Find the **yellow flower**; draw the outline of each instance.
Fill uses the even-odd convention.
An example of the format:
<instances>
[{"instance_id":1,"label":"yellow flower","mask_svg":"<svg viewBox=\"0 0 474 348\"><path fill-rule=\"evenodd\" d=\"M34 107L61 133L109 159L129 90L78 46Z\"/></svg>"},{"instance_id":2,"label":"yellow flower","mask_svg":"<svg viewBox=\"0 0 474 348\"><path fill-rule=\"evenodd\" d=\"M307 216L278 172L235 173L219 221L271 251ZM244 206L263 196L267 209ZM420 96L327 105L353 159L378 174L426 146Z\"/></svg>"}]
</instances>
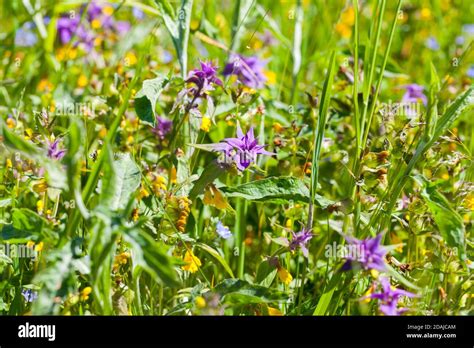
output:
<instances>
[{"instance_id":1,"label":"yellow flower","mask_svg":"<svg viewBox=\"0 0 474 348\"><path fill-rule=\"evenodd\" d=\"M83 74L81 74L77 82L78 87L84 88L83 87L87 86L88 82L88 78Z\"/></svg>"},{"instance_id":2,"label":"yellow flower","mask_svg":"<svg viewBox=\"0 0 474 348\"><path fill-rule=\"evenodd\" d=\"M24 136L25 140L31 140L31 139L33 135L33 130L31 128L27 128L25 131L26 135Z\"/></svg>"},{"instance_id":3,"label":"yellow flower","mask_svg":"<svg viewBox=\"0 0 474 348\"><path fill-rule=\"evenodd\" d=\"M26 245L28 249L29 248L32 249L34 247L35 243L36 242L29 240L31 241L28 241Z\"/></svg>"},{"instance_id":4,"label":"yellow flower","mask_svg":"<svg viewBox=\"0 0 474 348\"><path fill-rule=\"evenodd\" d=\"M12 168L12 163L11 159L8 158L6 161L6 167L8 168Z\"/></svg>"},{"instance_id":5,"label":"yellow flower","mask_svg":"<svg viewBox=\"0 0 474 348\"><path fill-rule=\"evenodd\" d=\"M6 122L7 126L7 127L11 129L15 127L15 120L12 118L7 118Z\"/></svg>"},{"instance_id":6,"label":"yellow flower","mask_svg":"<svg viewBox=\"0 0 474 348\"><path fill-rule=\"evenodd\" d=\"M370 273L374 279L377 279L379 275L379 272L377 270L373 269L371 269Z\"/></svg>"},{"instance_id":7,"label":"yellow flower","mask_svg":"<svg viewBox=\"0 0 474 348\"><path fill-rule=\"evenodd\" d=\"M37 252L41 252L43 250L44 244L45 243L41 242L37 244L36 243L35 250Z\"/></svg>"},{"instance_id":8,"label":"yellow flower","mask_svg":"<svg viewBox=\"0 0 474 348\"><path fill-rule=\"evenodd\" d=\"M115 9L111 6L104 6L103 10L102 8L102 13L106 15L107 16L111 16L113 14L114 10Z\"/></svg>"},{"instance_id":9,"label":"yellow flower","mask_svg":"<svg viewBox=\"0 0 474 348\"><path fill-rule=\"evenodd\" d=\"M285 130L284 129L284 128L280 123L276 122L273 124L273 128L275 132L280 133Z\"/></svg>"},{"instance_id":10,"label":"yellow flower","mask_svg":"<svg viewBox=\"0 0 474 348\"><path fill-rule=\"evenodd\" d=\"M39 83L37 87L37 89L39 92L52 91L53 87L53 84L45 78L43 78Z\"/></svg>"},{"instance_id":11,"label":"yellow flower","mask_svg":"<svg viewBox=\"0 0 474 348\"><path fill-rule=\"evenodd\" d=\"M278 270L278 275L280 280L287 285L289 285L293 279L290 273L285 268L281 267Z\"/></svg>"},{"instance_id":12,"label":"yellow flower","mask_svg":"<svg viewBox=\"0 0 474 348\"><path fill-rule=\"evenodd\" d=\"M474 193L471 193L466 197L465 201L465 205L469 210L474 211Z\"/></svg>"},{"instance_id":13,"label":"yellow flower","mask_svg":"<svg viewBox=\"0 0 474 348\"><path fill-rule=\"evenodd\" d=\"M269 307L268 308L268 315L271 316L283 316L283 313L279 310L277 308Z\"/></svg>"},{"instance_id":14,"label":"yellow flower","mask_svg":"<svg viewBox=\"0 0 474 348\"><path fill-rule=\"evenodd\" d=\"M202 296L198 296L197 298L196 296L195 303L197 308L201 309L206 307L206 301Z\"/></svg>"},{"instance_id":15,"label":"yellow flower","mask_svg":"<svg viewBox=\"0 0 474 348\"><path fill-rule=\"evenodd\" d=\"M39 199L41 200L38 200L36 204L37 210L37 212L41 214L43 212L44 208L44 204L43 200Z\"/></svg>"},{"instance_id":16,"label":"yellow flower","mask_svg":"<svg viewBox=\"0 0 474 348\"><path fill-rule=\"evenodd\" d=\"M200 22L198 20L194 19L192 21L191 19L190 28L192 30L197 30L199 27Z\"/></svg>"},{"instance_id":17,"label":"yellow flower","mask_svg":"<svg viewBox=\"0 0 474 348\"><path fill-rule=\"evenodd\" d=\"M130 257L130 253L128 252L123 252L115 257L115 261L117 264L121 264L123 265L127 264L128 260Z\"/></svg>"},{"instance_id":18,"label":"yellow flower","mask_svg":"<svg viewBox=\"0 0 474 348\"><path fill-rule=\"evenodd\" d=\"M186 263L186 265L182 266L182 269L191 273L193 273L197 272L199 268L202 264L199 258L194 255L192 251L189 250L185 252L184 260Z\"/></svg>"},{"instance_id":19,"label":"yellow flower","mask_svg":"<svg viewBox=\"0 0 474 348\"><path fill-rule=\"evenodd\" d=\"M139 216L139 210L138 208L134 208L132 212L132 220L136 222L137 220L138 222Z\"/></svg>"},{"instance_id":20,"label":"yellow flower","mask_svg":"<svg viewBox=\"0 0 474 348\"><path fill-rule=\"evenodd\" d=\"M131 66L136 64L138 60L137 59L136 55L132 52L127 52L126 56L124 61L126 66Z\"/></svg>"},{"instance_id":21,"label":"yellow flower","mask_svg":"<svg viewBox=\"0 0 474 348\"><path fill-rule=\"evenodd\" d=\"M101 139L104 139L106 137L107 133L107 129L106 127L102 127L99 132L98 135Z\"/></svg>"},{"instance_id":22,"label":"yellow flower","mask_svg":"<svg viewBox=\"0 0 474 348\"><path fill-rule=\"evenodd\" d=\"M94 46L99 46L101 45L103 40L101 39L103 38L97 37L94 39Z\"/></svg>"},{"instance_id":23,"label":"yellow flower","mask_svg":"<svg viewBox=\"0 0 474 348\"><path fill-rule=\"evenodd\" d=\"M285 227L287 228L291 228L293 224L292 219L287 219L286 222Z\"/></svg>"},{"instance_id":24,"label":"yellow flower","mask_svg":"<svg viewBox=\"0 0 474 348\"><path fill-rule=\"evenodd\" d=\"M138 199L138 200L142 200L142 199L147 197L151 194L142 186L139 192Z\"/></svg>"},{"instance_id":25,"label":"yellow flower","mask_svg":"<svg viewBox=\"0 0 474 348\"><path fill-rule=\"evenodd\" d=\"M431 17L431 12L429 8L422 8L420 12L420 16L421 20L429 20Z\"/></svg>"},{"instance_id":26,"label":"yellow flower","mask_svg":"<svg viewBox=\"0 0 474 348\"><path fill-rule=\"evenodd\" d=\"M274 85L276 82L276 73L272 71L268 70L265 70L264 73L267 79L267 84L272 85Z\"/></svg>"},{"instance_id":27,"label":"yellow flower","mask_svg":"<svg viewBox=\"0 0 474 348\"><path fill-rule=\"evenodd\" d=\"M102 23L101 22L97 17L96 19L92 20L91 25L93 29L98 29L100 28Z\"/></svg>"},{"instance_id":28,"label":"yellow flower","mask_svg":"<svg viewBox=\"0 0 474 348\"><path fill-rule=\"evenodd\" d=\"M337 33L338 33L344 38L350 38L350 37L352 33L352 27L354 24L355 19L355 15L353 7L348 7L343 13L342 11L341 17L339 22L336 26L335 28Z\"/></svg>"},{"instance_id":29,"label":"yellow flower","mask_svg":"<svg viewBox=\"0 0 474 348\"><path fill-rule=\"evenodd\" d=\"M371 299L371 298L367 296L370 296L373 292L373 288L372 286L365 292L363 297L368 297L363 300L362 299L362 303L369 303Z\"/></svg>"},{"instance_id":30,"label":"yellow flower","mask_svg":"<svg viewBox=\"0 0 474 348\"><path fill-rule=\"evenodd\" d=\"M81 291L81 295L80 296L83 301L85 301L89 299L89 295L91 294L92 290L92 288L91 287L87 287L85 288Z\"/></svg>"},{"instance_id":31,"label":"yellow flower","mask_svg":"<svg viewBox=\"0 0 474 348\"><path fill-rule=\"evenodd\" d=\"M202 130L205 132L209 132L211 125L211 119L207 117L203 117L202 120L200 128Z\"/></svg>"}]
</instances>

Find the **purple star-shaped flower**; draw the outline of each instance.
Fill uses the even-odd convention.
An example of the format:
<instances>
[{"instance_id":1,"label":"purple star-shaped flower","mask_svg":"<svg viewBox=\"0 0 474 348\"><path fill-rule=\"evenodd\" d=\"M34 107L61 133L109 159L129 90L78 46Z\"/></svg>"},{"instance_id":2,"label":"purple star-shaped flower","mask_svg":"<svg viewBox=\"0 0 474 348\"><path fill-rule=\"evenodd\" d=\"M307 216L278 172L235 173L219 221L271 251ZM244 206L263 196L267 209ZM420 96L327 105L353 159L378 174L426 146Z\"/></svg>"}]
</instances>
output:
<instances>
[{"instance_id":1,"label":"purple star-shaped flower","mask_svg":"<svg viewBox=\"0 0 474 348\"><path fill-rule=\"evenodd\" d=\"M347 262L343 267L343 269L350 269L352 262L357 262L366 270L373 269L381 271L386 270L386 265L384 260L387 250L380 244L382 236L382 234L380 234L375 237L361 240L351 237L346 237L348 244L347 246L349 250L348 255L346 255Z\"/></svg>"},{"instance_id":2,"label":"purple star-shaped flower","mask_svg":"<svg viewBox=\"0 0 474 348\"><path fill-rule=\"evenodd\" d=\"M156 120L157 120L156 124L154 128L152 128L152 132L161 140L163 140L167 134L171 131L174 122L163 117L157 117Z\"/></svg>"},{"instance_id":3,"label":"purple star-shaped flower","mask_svg":"<svg viewBox=\"0 0 474 348\"><path fill-rule=\"evenodd\" d=\"M58 139L53 142L52 143L48 141L48 151L47 155L48 157L56 160L60 160L65 156L66 152L66 150L64 149L59 149L58 144L59 146L59 139Z\"/></svg>"},{"instance_id":4,"label":"purple star-shaped flower","mask_svg":"<svg viewBox=\"0 0 474 348\"><path fill-rule=\"evenodd\" d=\"M423 93L424 87L420 85L416 84L409 84L404 86L406 90L406 91L402 99L402 102L407 103L416 103L420 101L420 99L425 106L427 103L427 98Z\"/></svg>"},{"instance_id":5,"label":"purple star-shaped flower","mask_svg":"<svg viewBox=\"0 0 474 348\"><path fill-rule=\"evenodd\" d=\"M77 30L79 26L79 18L75 17L74 18L68 17L62 17L58 19L57 26L57 30L62 44L66 44L70 42L74 34Z\"/></svg>"},{"instance_id":6,"label":"purple star-shaped flower","mask_svg":"<svg viewBox=\"0 0 474 348\"><path fill-rule=\"evenodd\" d=\"M212 62L206 62L200 61L200 68L194 69L189 73L188 78L186 82L196 85L188 90L193 93L196 98L204 96L208 92L214 89L213 83L217 85L222 86L222 81L216 76L218 67L214 66Z\"/></svg>"},{"instance_id":7,"label":"purple star-shaped flower","mask_svg":"<svg viewBox=\"0 0 474 348\"><path fill-rule=\"evenodd\" d=\"M290 242L289 243L289 247L291 251L295 251L299 247L303 253L304 257L308 257L308 250L307 245L313 236L312 231L303 227L304 228L300 231L296 233L292 231L292 238Z\"/></svg>"},{"instance_id":8,"label":"purple star-shaped flower","mask_svg":"<svg viewBox=\"0 0 474 348\"><path fill-rule=\"evenodd\" d=\"M262 88L266 80L267 80L263 72L263 70L268 62L262 60L255 56L247 57L240 56L234 55L231 62L226 65L223 71L223 76L237 75L239 80L244 84L250 87L255 88Z\"/></svg>"},{"instance_id":9,"label":"purple star-shaped flower","mask_svg":"<svg viewBox=\"0 0 474 348\"><path fill-rule=\"evenodd\" d=\"M408 310L405 308L398 308L398 301L400 297L404 296L412 298L417 296L417 295L407 291L392 287L388 278L380 278L381 292L371 294L362 298L363 299L369 298L376 299L380 301L379 306L380 311L386 315L393 316L400 315Z\"/></svg>"},{"instance_id":10,"label":"purple star-shaped flower","mask_svg":"<svg viewBox=\"0 0 474 348\"><path fill-rule=\"evenodd\" d=\"M236 163L238 170L243 171L250 166L251 163L256 161L257 154L267 155L271 156L276 154L264 150L265 145L259 145L257 139L255 139L253 127L244 135L240 126L240 124L237 124L237 131L236 129L237 137L235 138L226 138L219 143L213 145L213 150L223 152L225 156L226 161L230 159Z\"/></svg>"}]
</instances>

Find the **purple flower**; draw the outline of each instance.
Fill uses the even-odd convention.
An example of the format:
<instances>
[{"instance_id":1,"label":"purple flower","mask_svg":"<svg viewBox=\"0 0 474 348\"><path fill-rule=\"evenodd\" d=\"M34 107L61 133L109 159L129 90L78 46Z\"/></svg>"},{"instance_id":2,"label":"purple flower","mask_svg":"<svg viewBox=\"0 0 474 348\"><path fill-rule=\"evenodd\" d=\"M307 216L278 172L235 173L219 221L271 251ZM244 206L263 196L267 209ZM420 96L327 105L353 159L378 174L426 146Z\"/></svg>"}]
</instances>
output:
<instances>
[{"instance_id":1,"label":"purple flower","mask_svg":"<svg viewBox=\"0 0 474 348\"><path fill-rule=\"evenodd\" d=\"M420 99L425 106L427 103L427 98L423 93L424 87L420 85L416 84L410 84L404 86L406 90L406 91L402 99L402 102L407 103L416 103L420 101Z\"/></svg>"},{"instance_id":2,"label":"purple flower","mask_svg":"<svg viewBox=\"0 0 474 348\"><path fill-rule=\"evenodd\" d=\"M123 35L130 31L131 26L129 21L117 21L114 23L114 27L117 32L119 35Z\"/></svg>"},{"instance_id":3,"label":"purple flower","mask_svg":"<svg viewBox=\"0 0 474 348\"><path fill-rule=\"evenodd\" d=\"M30 303L36 300L38 296L37 292L34 291L30 289L23 289L21 293L25 299L25 301Z\"/></svg>"},{"instance_id":4,"label":"purple flower","mask_svg":"<svg viewBox=\"0 0 474 348\"><path fill-rule=\"evenodd\" d=\"M278 42L270 31L266 29L264 33L260 35L260 38L264 46L270 46L274 45Z\"/></svg>"},{"instance_id":5,"label":"purple flower","mask_svg":"<svg viewBox=\"0 0 474 348\"><path fill-rule=\"evenodd\" d=\"M224 152L226 161L231 158L236 163L238 170L243 171L253 162L255 162L258 154L268 155L271 156L276 154L264 150L265 145L258 145L257 139L255 139L253 127L244 135L240 126L240 124L237 124L237 138L226 138L219 143L213 145L212 147L214 151Z\"/></svg>"},{"instance_id":6,"label":"purple flower","mask_svg":"<svg viewBox=\"0 0 474 348\"><path fill-rule=\"evenodd\" d=\"M87 14L89 21L91 21L101 16L102 15L103 5L100 4L95 1L92 1L87 8Z\"/></svg>"},{"instance_id":7,"label":"purple flower","mask_svg":"<svg viewBox=\"0 0 474 348\"><path fill-rule=\"evenodd\" d=\"M463 24L462 30L467 33L470 34L474 34L474 24L465 24L464 26Z\"/></svg>"},{"instance_id":8,"label":"purple flower","mask_svg":"<svg viewBox=\"0 0 474 348\"><path fill-rule=\"evenodd\" d=\"M218 221L216 225L216 231L219 235L221 237L224 239L227 239L231 237L232 235L232 234L228 227L224 225L223 225L221 221Z\"/></svg>"},{"instance_id":9,"label":"purple flower","mask_svg":"<svg viewBox=\"0 0 474 348\"><path fill-rule=\"evenodd\" d=\"M156 125L152 130L153 133L158 136L159 139L163 140L167 134L171 131L174 122L163 117L157 117L156 120L157 120Z\"/></svg>"},{"instance_id":10,"label":"purple flower","mask_svg":"<svg viewBox=\"0 0 474 348\"><path fill-rule=\"evenodd\" d=\"M427 47L432 50L436 50L435 51L440 49L440 46L438 42L435 37L430 36L425 42L426 47Z\"/></svg>"},{"instance_id":11,"label":"purple flower","mask_svg":"<svg viewBox=\"0 0 474 348\"><path fill-rule=\"evenodd\" d=\"M76 32L79 26L79 18L75 17L74 18L68 17L62 17L58 19L57 26L57 30L62 44L66 44L70 42L73 36Z\"/></svg>"},{"instance_id":12,"label":"purple flower","mask_svg":"<svg viewBox=\"0 0 474 348\"><path fill-rule=\"evenodd\" d=\"M263 70L267 62L259 59L259 58L254 56L250 57L245 57L236 55L232 58L232 62L228 63L225 67L223 71L223 76L237 75L239 81L248 86L252 88L262 88L266 79Z\"/></svg>"},{"instance_id":13,"label":"purple flower","mask_svg":"<svg viewBox=\"0 0 474 348\"><path fill-rule=\"evenodd\" d=\"M289 243L289 247L291 251L295 251L299 247L303 253L304 257L308 257L308 250L307 245L313 236L312 231L303 227L304 228L300 231L296 233L292 231L292 238L290 242Z\"/></svg>"},{"instance_id":14,"label":"purple flower","mask_svg":"<svg viewBox=\"0 0 474 348\"><path fill-rule=\"evenodd\" d=\"M462 36L457 36L455 40L455 43L458 45L463 45L465 41L465 38Z\"/></svg>"},{"instance_id":15,"label":"purple flower","mask_svg":"<svg viewBox=\"0 0 474 348\"><path fill-rule=\"evenodd\" d=\"M190 83L196 85L188 90L188 91L192 93L196 98L204 96L208 92L214 90L213 84L217 85L222 86L222 81L216 76L217 72L217 66L213 66L212 62L207 62L200 61L201 67L193 70L189 73L188 78L185 82Z\"/></svg>"},{"instance_id":16,"label":"purple flower","mask_svg":"<svg viewBox=\"0 0 474 348\"><path fill-rule=\"evenodd\" d=\"M15 45L19 47L30 47L36 44L37 40L37 36L36 35L32 30L34 26L32 22L26 22L23 26L16 31L15 36Z\"/></svg>"},{"instance_id":17,"label":"purple flower","mask_svg":"<svg viewBox=\"0 0 474 348\"><path fill-rule=\"evenodd\" d=\"M58 147L59 143L59 139L58 139L53 142L52 143L48 141L48 151L47 155L48 157L56 160L60 160L65 156L66 152L66 150L64 149L59 149Z\"/></svg>"},{"instance_id":18,"label":"purple flower","mask_svg":"<svg viewBox=\"0 0 474 348\"><path fill-rule=\"evenodd\" d=\"M471 65L467 71L467 76L471 78L474 78L474 65Z\"/></svg>"},{"instance_id":19,"label":"purple flower","mask_svg":"<svg viewBox=\"0 0 474 348\"><path fill-rule=\"evenodd\" d=\"M138 20L140 20L144 19L145 15L143 11L141 9L134 7L133 6L132 12L133 16Z\"/></svg>"},{"instance_id":20,"label":"purple flower","mask_svg":"<svg viewBox=\"0 0 474 348\"><path fill-rule=\"evenodd\" d=\"M386 315L393 316L400 315L408 310L405 308L398 308L398 301L400 297L404 296L412 298L418 296L414 294L407 291L392 287L388 278L380 278L381 292L371 294L362 298L363 299L369 298L376 299L380 301L379 306L380 311Z\"/></svg>"},{"instance_id":21,"label":"purple flower","mask_svg":"<svg viewBox=\"0 0 474 348\"><path fill-rule=\"evenodd\" d=\"M347 236L345 237L348 243L349 252L346 257L347 261L343 268L344 269L350 269L352 262L357 262L366 270L373 269L381 271L386 270L386 265L384 260L387 250L380 244L382 236L382 234L380 234L375 237L362 240Z\"/></svg>"}]
</instances>

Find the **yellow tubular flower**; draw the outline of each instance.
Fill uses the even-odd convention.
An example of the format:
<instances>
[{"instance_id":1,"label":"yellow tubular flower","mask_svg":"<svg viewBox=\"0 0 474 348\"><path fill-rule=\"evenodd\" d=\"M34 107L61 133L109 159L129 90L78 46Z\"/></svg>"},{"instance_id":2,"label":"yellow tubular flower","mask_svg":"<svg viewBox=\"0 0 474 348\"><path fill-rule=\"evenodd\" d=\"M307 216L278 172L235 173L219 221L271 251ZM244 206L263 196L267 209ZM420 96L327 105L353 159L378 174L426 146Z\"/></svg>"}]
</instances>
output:
<instances>
[{"instance_id":1,"label":"yellow tubular flower","mask_svg":"<svg viewBox=\"0 0 474 348\"><path fill-rule=\"evenodd\" d=\"M289 285L293 279L290 273L285 268L281 267L278 270L278 275L280 280L287 285Z\"/></svg>"},{"instance_id":2,"label":"yellow tubular flower","mask_svg":"<svg viewBox=\"0 0 474 348\"><path fill-rule=\"evenodd\" d=\"M86 76L82 74L81 74L77 82L78 87L84 88L83 87L87 86L88 82L88 80Z\"/></svg>"},{"instance_id":3,"label":"yellow tubular flower","mask_svg":"<svg viewBox=\"0 0 474 348\"><path fill-rule=\"evenodd\" d=\"M283 314L279 309L271 307L268 307L268 315L271 316L283 316Z\"/></svg>"},{"instance_id":4,"label":"yellow tubular flower","mask_svg":"<svg viewBox=\"0 0 474 348\"><path fill-rule=\"evenodd\" d=\"M178 220L176 224L177 229L181 232L184 232L189 214L190 213L190 209L189 204L190 206L191 202L187 197L179 197L178 200L179 213Z\"/></svg>"},{"instance_id":5,"label":"yellow tubular flower","mask_svg":"<svg viewBox=\"0 0 474 348\"><path fill-rule=\"evenodd\" d=\"M44 209L44 204L43 200L39 199L41 200L38 200L36 204L37 210L37 211L40 215L43 211Z\"/></svg>"},{"instance_id":6,"label":"yellow tubular flower","mask_svg":"<svg viewBox=\"0 0 474 348\"><path fill-rule=\"evenodd\" d=\"M89 295L92 293L92 289L91 287L88 287L84 288L81 292L81 298L84 302L85 301L89 299Z\"/></svg>"},{"instance_id":7,"label":"yellow tubular flower","mask_svg":"<svg viewBox=\"0 0 474 348\"><path fill-rule=\"evenodd\" d=\"M203 117L202 120L200 128L202 130L205 132L209 132L211 125L211 119L207 117Z\"/></svg>"},{"instance_id":8,"label":"yellow tubular flower","mask_svg":"<svg viewBox=\"0 0 474 348\"><path fill-rule=\"evenodd\" d=\"M44 244L45 243L42 242L38 243L35 247L35 251L37 252L41 252L43 250Z\"/></svg>"},{"instance_id":9,"label":"yellow tubular flower","mask_svg":"<svg viewBox=\"0 0 474 348\"><path fill-rule=\"evenodd\" d=\"M206 307L206 301L202 296L198 296L197 298L196 296L195 303L197 308L201 309Z\"/></svg>"},{"instance_id":10,"label":"yellow tubular flower","mask_svg":"<svg viewBox=\"0 0 474 348\"><path fill-rule=\"evenodd\" d=\"M192 251L189 250L185 252L184 260L186 263L186 265L182 266L182 269L191 273L193 273L197 272L199 268L202 264L199 258L194 255Z\"/></svg>"}]
</instances>

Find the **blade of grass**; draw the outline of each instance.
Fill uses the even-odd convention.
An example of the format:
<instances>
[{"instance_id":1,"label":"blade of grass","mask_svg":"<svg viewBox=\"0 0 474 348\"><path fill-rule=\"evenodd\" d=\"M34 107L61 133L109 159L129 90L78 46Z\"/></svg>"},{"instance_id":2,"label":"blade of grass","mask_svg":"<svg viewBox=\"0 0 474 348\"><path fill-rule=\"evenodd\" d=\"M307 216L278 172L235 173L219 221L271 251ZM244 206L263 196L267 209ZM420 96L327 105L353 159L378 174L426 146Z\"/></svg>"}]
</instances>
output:
<instances>
[{"instance_id":1,"label":"blade of grass","mask_svg":"<svg viewBox=\"0 0 474 348\"><path fill-rule=\"evenodd\" d=\"M318 124L314 133L313 151L312 158L311 182L310 191L310 199L307 228L312 228L314 213L314 203L317 189L319 170L319 160L323 139L327 118L328 110L332 93L332 86L334 81L335 71L335 62L336 54L334 50L331 54L328 65L325 82L323 87L319 112Z\"/></svg>"}]
</instances>

